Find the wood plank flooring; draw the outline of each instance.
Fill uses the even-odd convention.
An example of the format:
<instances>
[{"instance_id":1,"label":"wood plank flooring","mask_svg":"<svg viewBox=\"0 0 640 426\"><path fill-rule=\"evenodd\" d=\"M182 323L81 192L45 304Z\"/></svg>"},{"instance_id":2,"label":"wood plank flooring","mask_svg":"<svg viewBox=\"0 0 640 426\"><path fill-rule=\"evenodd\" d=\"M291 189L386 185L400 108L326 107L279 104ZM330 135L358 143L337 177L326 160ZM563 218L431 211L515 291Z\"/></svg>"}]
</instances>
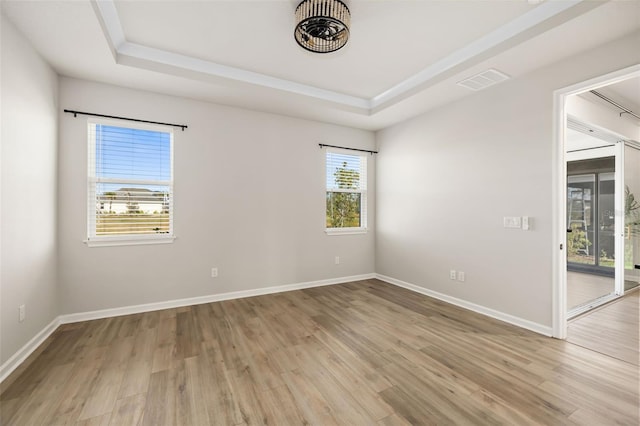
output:
<instances>
[{"instance_id":1,"label":"wood plank flooring","mask_svg":"<svg viewBox=\"0 0 640 426\"><path fill-rule=\"evenodd\" d=\"M640 341L640 290L635 290L623 297L594 310L569 322L567 333L567 342L575 344L590 349L638 366L640 365L639 353Z\"/></svg>"},{"instance_id":2,"label":"wood plank flooring","mask_svg":"<svg viewBox=\"0 0 640 426\"><path fill-rule=\"evenodd\" d=\"M596 299L613 293L615 285L613 277L607 277L571 271L567 271L567 310L583 305ZM638 282L625 279L624 288L626 292L639 286Z\"/></svg>"},{"instance_id":3,"label":"wood plank flooring","mask_svg":"<svg viewBox=\"0 0 640 426\"><path fill-rule=\"evenodd\" d=\"M615 283L613 277L607 277L571 271L567 271L567 311L614 292Z\"/></svg>"},{"instance_id":4,"label":"wood plank flooring","mask_svg":"<svg viewBox=\"0 0 640 426\"><path fill-rule=\"evenodd\" d=\"M345 284L64 325L49 338L40 351L3 383L0 396L0 424L8 425L70 424L75 425L309 425L554 424L638 424L638 367L585 348L542 336L373 279Z\"/></svg>"}]
</instances>

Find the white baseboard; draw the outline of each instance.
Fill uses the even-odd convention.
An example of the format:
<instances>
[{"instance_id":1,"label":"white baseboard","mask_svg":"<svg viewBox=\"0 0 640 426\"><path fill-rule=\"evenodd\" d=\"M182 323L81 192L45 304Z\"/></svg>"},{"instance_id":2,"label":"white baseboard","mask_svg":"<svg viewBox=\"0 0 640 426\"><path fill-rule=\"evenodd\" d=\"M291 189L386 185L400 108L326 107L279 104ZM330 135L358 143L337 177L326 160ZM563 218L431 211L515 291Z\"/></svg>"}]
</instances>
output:
<instances>
[{"instance_id":1,"label":"white baseboard","mask_svg":"<svg viewBox=\"0 0 640 426\"><path fill-rule=\"evenodd\" d=\"M314 281L262 288L217 294L152 303L78 313L62 315L59 318L61 324L113 317L160 310L179 307L202 304L227 300L244 298L289 291L336 284L375 278L375 273L367 274Z\"/></svg>"},{"instance_id":2,"label":"white baseboard","mask_svg":"<svg viewBox=\"0 0 640 426\"><path fill-rule=\"evenodd\" d=\"M387 276L379 274L375 274L377 279L439 300L485 315L489 317L503 321L508 323L546 336L552 336L552 327L533 322L528 320L498 311L457 298L431 290Z\"/></svg>"},{"instance_id":3,"label":"white baseboard","mask_svg":"<svg viewBox=\"0 0 640 426\"><path fill-rule=\"evenodd\" d=\"M546 336L551 336L552 328L488 308L396 279L375 273L367 274L269 287L188 298L86 312L62 315L55 319L35 336L0 367L0 384L62 324L140 313L172 308L271 294L289 291L330 285L376 278L382 281L420 293L487 316L533 331Z\"/></svg>"},{"instance_id":4,"label":"white baseboard","mask_svg":"<svg viewBox=\"0 0 640 426\"><path fill-rule=\"evenodd\" d=\"M57 317L28 342L4 363L0 367L0 383L2 382L19 366L57 329L60 324L60 319Z\"/></svg>"}]
</instances>

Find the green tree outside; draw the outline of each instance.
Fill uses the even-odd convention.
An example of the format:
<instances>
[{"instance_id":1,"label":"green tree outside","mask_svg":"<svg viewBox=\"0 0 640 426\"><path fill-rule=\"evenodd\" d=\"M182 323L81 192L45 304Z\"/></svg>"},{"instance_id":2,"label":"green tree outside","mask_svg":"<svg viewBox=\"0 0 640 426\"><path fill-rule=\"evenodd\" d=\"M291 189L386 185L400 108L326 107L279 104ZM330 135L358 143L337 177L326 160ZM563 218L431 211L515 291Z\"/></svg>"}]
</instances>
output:
<instances>
[{"instance_id":1,"label":"green tree outside","mask_svg":"<svg viewBox=\"0 0 640 426\"><path fill-rule=\"evenodd\" d=\"M326 224L327 228L334 228L357 227L361 227L361 219L360 215L361 209L361 193L355 192L327 191L326 208ZM338 189L355 190L359 190L360 174L357 170L349 169L345 160L341 167L337 168L334 174L335 183Z\"/></svg>"},{"instance_id":2,"label":"green tree outside","mask_svg":"<svg viewBox=\"0 0 640 426\"><path fill-rule=\"evenodd\" d=\"M105 192L104 194L104 198L108 200L109 200L109 208L108 213L111 213L112 211L112 206L113 202L116 198L117 194L114 192Z\"/></svg>"}]
</instances>

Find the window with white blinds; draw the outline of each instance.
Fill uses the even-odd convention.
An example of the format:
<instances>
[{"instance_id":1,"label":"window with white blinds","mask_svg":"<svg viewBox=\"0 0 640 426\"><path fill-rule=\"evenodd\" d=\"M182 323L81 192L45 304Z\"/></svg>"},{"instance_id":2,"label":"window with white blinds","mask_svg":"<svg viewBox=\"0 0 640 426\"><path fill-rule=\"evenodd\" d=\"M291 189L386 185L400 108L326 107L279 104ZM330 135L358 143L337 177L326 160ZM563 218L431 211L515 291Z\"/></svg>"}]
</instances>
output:
<instances>
[{"instance_id":1,"label":"window with white blinds","mask_svg":"<svg viewBox=\"0 0 640 426\"><path fill-rule=\"evenodd\" d=\"M330 149L326 153L326 226L327 232L340 232L365 231L367 224L366 210L367 202L367 155Z\"/></svg>"},{"instance_id":2,"label":"window with white blinds","mask_svg":"<svg viewBox=\"0 0 640 426\"><path fill-rule=\"evenodd\" d=\"M88 245L112 245L169 242L173 241L173 133L171 129L142 125L133 127L127 122L88 121Z\"/></svg>"}]
</instances>

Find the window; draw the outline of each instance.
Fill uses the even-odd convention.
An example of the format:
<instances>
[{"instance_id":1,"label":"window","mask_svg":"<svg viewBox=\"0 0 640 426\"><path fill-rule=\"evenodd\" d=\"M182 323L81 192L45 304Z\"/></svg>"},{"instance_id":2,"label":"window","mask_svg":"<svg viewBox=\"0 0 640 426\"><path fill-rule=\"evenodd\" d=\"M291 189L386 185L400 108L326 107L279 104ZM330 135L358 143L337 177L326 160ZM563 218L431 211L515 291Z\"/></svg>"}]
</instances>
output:
<instances>
[{"instance_id":1,"label":"window","mask_svg":"<svg viewBox=\"0 0 640 426\"><path fill-rule=\"evenodd\" d=\"M128 122L100 121L88 121L88 237L87 242L90 246L97 245L114 245L171 242L173 238L173 132L167 129L142 125L130 126Z\"/></svg>"},{"instance_id":2,"label":"window","mask_svg":"<svg viewBox=\"0 0 640 426\"><path fill-rule=\"evenodd\" d=\"M335 150L327 150L326 155L326 229L328 233L341 233L366 232L367 220L366 214L367 198L367 158L366 154L353 154Z\"/></svg>"}]
</instances>

